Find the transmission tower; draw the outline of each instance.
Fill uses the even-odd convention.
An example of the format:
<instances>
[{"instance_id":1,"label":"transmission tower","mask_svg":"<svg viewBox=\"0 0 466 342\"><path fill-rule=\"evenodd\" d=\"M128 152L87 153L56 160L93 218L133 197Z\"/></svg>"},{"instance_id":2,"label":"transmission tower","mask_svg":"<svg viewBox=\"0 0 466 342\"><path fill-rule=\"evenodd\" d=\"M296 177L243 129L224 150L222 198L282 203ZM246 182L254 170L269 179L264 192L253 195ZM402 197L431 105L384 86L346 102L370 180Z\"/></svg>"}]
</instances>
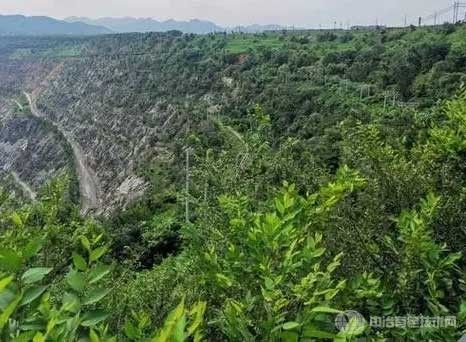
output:
<instances>
[{"instance_id":1,"label":"transmission tower","mask_svg":"<svg viewBox=\"0 0 466 342\"><path fill-rule=\"evenodd\" d=\"M442 24L442 18L447 18L444 16L449 16L453 14L451 18L453 23L456 23L464 19L462 17L461 9L466 9L466 2L455 1L452 6L442 9L438 10L429 16L425 16L420 18L420 22L425 25L429 25L429 23L435 25Z\"/></svg>"},{"instance_id":2,"label":"transmission tower","mask_svg":"<svg viewBox=\"0 0 466 342\"><path fill-rule=\"evenodd\" d=\"M457 23L458 22L465 19L464 15L460 18L461 9L466 9L466 3L458 2L460 1L455 1L453 7L453 23Z\"/></svg>"}]
</instances>

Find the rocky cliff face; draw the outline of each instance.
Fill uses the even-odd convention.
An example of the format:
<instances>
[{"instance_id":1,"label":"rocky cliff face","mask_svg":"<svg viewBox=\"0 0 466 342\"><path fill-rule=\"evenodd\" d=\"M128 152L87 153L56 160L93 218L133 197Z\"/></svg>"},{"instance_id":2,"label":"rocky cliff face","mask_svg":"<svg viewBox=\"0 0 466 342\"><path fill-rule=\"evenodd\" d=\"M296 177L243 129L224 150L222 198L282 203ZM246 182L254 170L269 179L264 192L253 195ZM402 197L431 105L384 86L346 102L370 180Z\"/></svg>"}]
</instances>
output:
<instances>
[{"instance_id":1,"label":"rocky cliff face","mask_svg":"<svg viewBox=\"0 0 466 342\"><path fill-rule=\"evenodd\" d=\"M54 131L39 121L27 116L21 115L7 118L5 115L2 121L2 126L0 130L0 167L5 174L13 176L15 180L32 200L36 192L49 180L55 176L69 170L69 155L59 136L56 135Z\"/></svg>"},{"instance_id":2,"label":"rocky cliff face","mask_svg":"<svg viewBox=\"0 0 466 342\"><path fill-rule=\"evenodd\" d=\"M161 141L163 135L176 134L180 127L179 113L171 106L163 106L159 98L147 93L147 83L152 77L152 73L136 74L132 71L148 65L147 60L139 59L137 68L129 58L99 56L103 49L91 44L79 42L79 47L89 49L87 55L96 55L89 58L77 58L37 59L32 63L27 59L15 60L10 53L3 57L11 68L3 68L2 73L9 81L4 87L0 101L0 168L7 174L14 175L20 186L27 186L34 192L48 180L66 170L74 170L80 180L80 187L82 199L83 213L108 214L118 208L123 208L139 198L147 188L148 184L142 176L142 167L155 158L170 158L170 151ZM31 104L23 94L30 96ZM132 49L128 46L120 49Z\"/></svg>"},{"instance_id":3,"label":"rocky cliff face","mask_svg":"<svg viewBox=\"0 0 466 342\"><path fill-rule=\"evenodd\" d=\"M224 77L221 63L208 56L209 49L200 49L192 44L195 37L174 32L166 34L134 34L70 39L52 38L48 39L0 38L0 77L5 80L0 87L0 115L2 122L0 131L0 168L11 174L18 174L18 184L29 185L34 192L48 179L59 174L68 165L80 181L82 213L107 214L126 207L142 196L149 186L145 169L154 161L171 160L181 149L189 127L204 120L209 115L215 115L222 109L218 104L226 102L225 97L234 97L236 92L233 79ZM210 44L208 38L202 37L201 43ZM13 115L15 111L30 116Z\"/></svg>"},{"instance_id":4,"label":"rocky cliff face","mask_svg":"<svg viewBox=\"0 0 466 342\"><path fill-rule=\"evenodd\" d=\"M37 80L50 72L50 63L45 62L18 60L10 57L15 50L10 50L8 43L14 46L15 40L0 41L0 177L9 179L8 184L15 184L19 194L22 194L30 199L34 199L37 191L50 179L69 170L70 164L69 154L60 137L47 125L33 118L28 111L27 104L21 94L21 88L26 87L35 87Z\"/></svg>"},{"instance_id":5,"label":"rocky cliff face","mask_svg":"<svg viewBox=\"0 0 466 342\"><path fill-rule=\"evenodd\" d=\"M92 174L92 185L86 185L96 189L97 205L90 208L98 213L107 213L115 208L123 208L143 194L148 185L140 175L140 166L152 158L166 158L169 152L159 141L164 121L170 117L170 113L158 111L155 98L143 108L128 106L132 101L127 98L138 94L130 94L125 86L114 87L105 79L117 77L121 69L116 65L112 75L99 74L100 67L94 66L91 72L85 62L71 64L65 63L56 74L49 78L46 83L35 89L33 97L37 98L38 109L50 122L59 123L62 133L74 142L75 158L77 163L82 163L88 171L82 172L80 176L85 179L84 173ZM143 119L147 116L158 119L158 125L150 125ZM82 81L76 82L76 77ZM118 102L126 104L120 106Z\"/></svg>"}]
</instances>

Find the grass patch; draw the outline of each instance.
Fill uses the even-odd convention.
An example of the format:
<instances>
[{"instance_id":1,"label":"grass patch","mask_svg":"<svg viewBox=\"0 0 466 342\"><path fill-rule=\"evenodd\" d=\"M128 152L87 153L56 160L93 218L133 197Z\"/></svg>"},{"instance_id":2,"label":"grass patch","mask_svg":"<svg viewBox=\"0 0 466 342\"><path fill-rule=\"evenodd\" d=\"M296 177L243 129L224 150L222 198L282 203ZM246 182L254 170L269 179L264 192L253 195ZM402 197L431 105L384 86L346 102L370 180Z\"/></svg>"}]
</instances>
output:
<instances>
[{"instance_id":1,"label":"grass patch","mask_svg":"<svg viewBox=\"0 0 466 342\"><path fill-rule=\"evenodd\" d=\"M38 58L55 57L53 58L74 57L81 55L82 48L78 46L72 46L62 46L45 49L41 49L21 48L17 49L10 55L10 59L14 59L18 60L32 58Z\"/></svg>"},{"instance_id":2,"label":"grass patch","mask_svg":"<svg viewBox=\"0 0 466 342\"><path fill-rule=\"evenodd\" d=\"M225 50L229 53L243 53L247 52L251 50L257 50L261 48L265 48L278 49L284 46L285 41L281 40L275 36L266 37L246 36L238 36L230 38L226 46Z\"/></svg>"}]
</instances>

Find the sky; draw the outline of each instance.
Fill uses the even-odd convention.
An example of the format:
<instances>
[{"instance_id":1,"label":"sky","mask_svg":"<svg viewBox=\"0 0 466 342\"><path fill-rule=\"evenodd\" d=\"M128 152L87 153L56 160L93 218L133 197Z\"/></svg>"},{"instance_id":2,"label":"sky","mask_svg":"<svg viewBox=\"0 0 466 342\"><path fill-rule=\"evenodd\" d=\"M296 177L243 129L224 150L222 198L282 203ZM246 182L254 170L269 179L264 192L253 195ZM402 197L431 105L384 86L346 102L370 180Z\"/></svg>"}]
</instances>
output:
<instances>
[{"instance_id":1,"label":"sky","mask_svg":"<svg viewBox=\"0 0 466 342\"><path fill-rule=\"evenodd\" d=\"M93 18L104 17L121 17L125 16L142 17L150 17L161 20L171 19L184 20L195 18L209 20L224 26L233 26L251 24L277 24L310 28L315 27L333 27L336 21L337 26L377 24L388 25L402 25L406 16L408 23L416 23L419 16L427 16L447 7L453 4L453 0L0 0L0 14L44 15L59 18L64 18L70 16L85 16ZM447 16L439 17L439 21L451 20L452 14Z\"/></svg>"}]
</instances>

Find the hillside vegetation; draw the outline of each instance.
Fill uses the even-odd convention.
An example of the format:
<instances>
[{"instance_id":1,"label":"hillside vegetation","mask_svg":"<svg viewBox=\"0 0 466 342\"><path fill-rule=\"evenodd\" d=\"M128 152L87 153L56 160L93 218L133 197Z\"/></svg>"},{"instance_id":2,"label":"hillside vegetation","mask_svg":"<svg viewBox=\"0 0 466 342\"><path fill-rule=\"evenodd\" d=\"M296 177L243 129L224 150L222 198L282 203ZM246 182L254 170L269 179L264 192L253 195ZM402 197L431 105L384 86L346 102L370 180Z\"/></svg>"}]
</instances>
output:
<instances>
[{"instance_id":1,"label":"hillside vegetation","mask_svg":"<svg viewBox=\"0 0 466 342\"><path fill-rule=\"evenodd\" d=\"M115 35L87 38L0 38L0 74L6 81L0 88L0 167L5 175L0 200L0 341L363 341L458 341L466 332L466 229L466 88L466 26L445 25L436 27L362 31L275 32L260 34L183 35L179 32ZM99 187L99 207L84 217L80 214L79 180L65 136L79 148ZM370 317L422 317L448 317L447 326L370 326ZM39 158L36 163L22 164L26 152ZM348 314L348 310L358 311L366 323ZM37 108L31 108L24 93L30 94ZM26 185L36 194L27 197ZM343 327L334 321L346 317ZM30 111L43 114L42 122Z\"/></svg>"}]
</instances>

